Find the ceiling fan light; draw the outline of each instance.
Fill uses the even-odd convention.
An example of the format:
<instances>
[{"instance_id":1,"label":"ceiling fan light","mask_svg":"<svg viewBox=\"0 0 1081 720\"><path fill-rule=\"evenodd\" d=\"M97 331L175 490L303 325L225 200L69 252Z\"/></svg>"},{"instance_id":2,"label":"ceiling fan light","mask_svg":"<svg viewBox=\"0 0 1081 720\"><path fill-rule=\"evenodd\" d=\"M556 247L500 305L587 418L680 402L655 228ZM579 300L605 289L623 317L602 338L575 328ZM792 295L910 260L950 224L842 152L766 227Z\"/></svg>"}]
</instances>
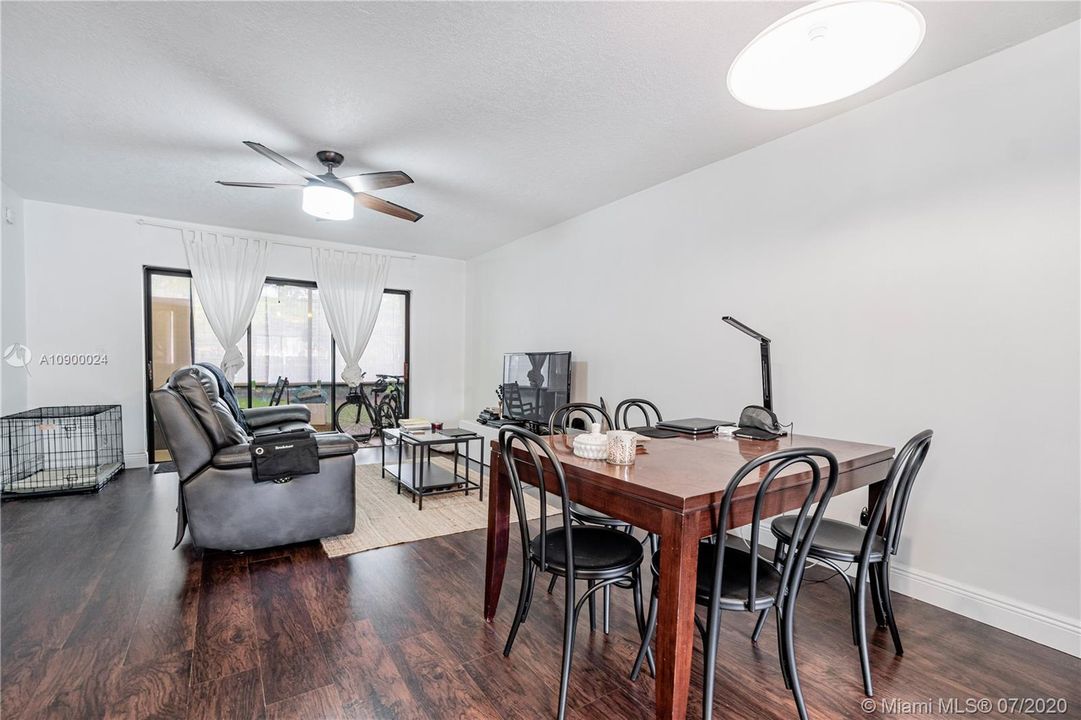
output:
<instances>
[{"instance_id":1,"label":"ceiling fan light","mask_svg":"<svg viewBox=\"0 0 1081 720\"><path fill-rule=\"evenodd\" d=\"M742 50L730 67L727 77L728 90L740 102L759 109L786 110L807 108L825 104L853 95L885 79L908 61L920 46L925 34L925 21L919 10L900 0L820 0L788 14L763 31Z\"/></svg>"},{"instance_id":2,"label":"ceiling fan light","mask_svg":"<svg viewBox=\"0 0 1081 720\"><path fill-rule=\"evenodd\" d=\"M330 220L351 220L354 216L355 199L353 195L337 188L321 185L312 184L304 188L302 195L302 208L304 212L318 218Z\"/></svg>"}]
</instances>

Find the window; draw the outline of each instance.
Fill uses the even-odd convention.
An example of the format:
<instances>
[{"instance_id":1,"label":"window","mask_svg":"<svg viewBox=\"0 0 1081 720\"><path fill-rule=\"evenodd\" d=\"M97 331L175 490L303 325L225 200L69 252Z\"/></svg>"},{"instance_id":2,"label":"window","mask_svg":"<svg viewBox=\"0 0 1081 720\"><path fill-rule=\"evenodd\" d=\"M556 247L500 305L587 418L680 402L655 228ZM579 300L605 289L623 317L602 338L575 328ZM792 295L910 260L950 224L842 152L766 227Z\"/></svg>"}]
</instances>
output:
<instances>
[{"instance_id":1,"label":"window","mask_svg":"<svg viewBox=\"0 0 1081 720\"><path fill-rule=\"evenodd\" d=\"M317 288L289 285L268 285L264 287L250 326L252 362L251 376L253 381L260 383L274 382L278 376L287 377L293 382L329 382L332 378L332 346L330 329L322 310Z\"/></svg>"},{"instance_id":2,"label":"window","mask_svg":"<svg viewBox=\"0 0 1081 720\"><path fill-rule=\"evenodd\" d=\"M362 370L368 374L364 381L373 381L378 374L403 375L406 359L406 347L402 340L406 333L406 295L402 293L391 293L384 295L377 321L360 363ZM340 353L336 353L336 365L340 370L344 365L344 360Z\"/></svg>"},{"instance_id":3,"label":"window","mask_svg":"<svg viewBox=\"0 0 1081 720\"><path fill-rule=\"evenodd\" d=\"M409 297L407 293L396 291L387 291L383 297L378 318L360 363L361 370L365 373L363 384L370 385L378 381L378 375L405 376L408 359L408 309ZM335 350L336 383L332 389L336 407L348 394L348 386L340 382L340 374L345 363L340 353ZM408 417L409 399L409 383L402 381L401 385L404 398L403 413Z\"/></svg>"},{"instance_id":4,"label":"window","mask_svg":"<svg viewBox=\"0 0 1081 720\"><path fill-rule=\"evenodd\" d=\"M309 405L316 429L330 429L333 423L333 408L343 401L349 388L339 381L344 361L336 349L320 299L319 289L312 282L272 279L265 283L245 339L239 346L246 362L234 382L241 407L266 406L279 377L288 379L288 390L282 401ZM190 362L220 362L225 350L214 335L187 271L146 269L147 304L147 357L151 383L159 386L172 371ZM409 292L386 290L377 321L361 362L366 384L375 382L379 374L402 376L407 375ZM165 450L160 438L154 439L153 414L149 413L151 446L159 457ZM407 409L409 388L403 384Z\"/></svg>"}]
</instances>

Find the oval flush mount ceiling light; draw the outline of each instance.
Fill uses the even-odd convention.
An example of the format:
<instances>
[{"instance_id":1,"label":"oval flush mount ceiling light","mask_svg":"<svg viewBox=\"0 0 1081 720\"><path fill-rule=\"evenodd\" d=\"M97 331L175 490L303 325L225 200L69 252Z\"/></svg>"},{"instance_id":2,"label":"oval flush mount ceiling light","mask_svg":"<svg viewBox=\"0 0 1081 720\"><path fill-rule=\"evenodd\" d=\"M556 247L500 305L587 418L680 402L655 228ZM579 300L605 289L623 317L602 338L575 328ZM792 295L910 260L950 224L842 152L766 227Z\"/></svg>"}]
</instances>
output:
<instances>
[{"instance_id":1,"label":"oval flush mount ceiling light","mask_svg":"<svg viewBox=\"0 0 1081 720\"><path fill-rule=\"evenodd\" d=\"M727 83L729 91L740 102L759 109L786 110L814 107L853 95L883 80L907 62L919 47L924 37L925 21L920 11L900 0L822 0L788 14L763 31L742 50L729 69Z\"/></svg>"}]
</instances>

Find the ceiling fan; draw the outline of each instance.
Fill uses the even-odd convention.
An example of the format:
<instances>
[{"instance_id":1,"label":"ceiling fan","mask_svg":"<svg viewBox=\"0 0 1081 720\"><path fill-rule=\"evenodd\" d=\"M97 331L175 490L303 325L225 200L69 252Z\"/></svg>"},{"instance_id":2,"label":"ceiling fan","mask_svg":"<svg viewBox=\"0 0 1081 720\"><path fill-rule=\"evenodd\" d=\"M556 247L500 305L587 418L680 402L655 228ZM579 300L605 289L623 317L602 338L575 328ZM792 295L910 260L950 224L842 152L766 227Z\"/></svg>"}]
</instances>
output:
<instances>
[{"instance_id":1,"label":"ceiling fan","mask_svg":"<svg viewBox=\"0 0 1081 720\"><path fill-rule=\"evenodd\" d=\"M306 179L307 183L273 183L216 181L223 186L262 188L267 189L302 188L302 210L320 220L348 220L353 218L355 204L399 218L415 222L424 216L409 209L374 196L365 192L413 183L412 179L403 171L372 172L337 178L333 171L343 163L345 157L336 151L324 150L316 153L317 160L327 168L327 173L317 175L258 142L244 141L245 145L274 162Z\"/></svg>"}]
</instances>

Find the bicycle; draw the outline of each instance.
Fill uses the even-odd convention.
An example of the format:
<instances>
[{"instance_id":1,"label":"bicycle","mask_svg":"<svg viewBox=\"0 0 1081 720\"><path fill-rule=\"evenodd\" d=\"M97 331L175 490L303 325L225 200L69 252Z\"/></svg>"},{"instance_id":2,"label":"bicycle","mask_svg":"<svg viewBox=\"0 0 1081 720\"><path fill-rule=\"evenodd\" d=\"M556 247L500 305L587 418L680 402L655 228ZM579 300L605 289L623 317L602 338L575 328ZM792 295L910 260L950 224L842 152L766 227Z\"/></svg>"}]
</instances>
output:
<instances>
[{"instance_id":1,"label":"bicycle","mask_svg":"<svg viewBox=\"0 0 1081 720\"><path fill-rule=\"evenodd\" d=\"M383 427L397 427L399 420L403 417L404 405L404 395L402 385L405 376L395 375L377 375L378 380L383 381L382 392L382 397L376 404L380 420Z\"/></svg>"},{"instance_id":2,"label":"bicycle","mask_svg":"<svg viewBox=\"0 0 1081 720\"><path fill-rule=\"evenodd\" d=\"M367 442L378 432L384 429L397 427L402 410L401 376L377 375L377 381L371 389L372 397L364 390L363 381L355 386L350 386L346 399L336 410L334 416L334 426L339 431L350 435L359 441Z\"/></svg>"}]
</instances>

